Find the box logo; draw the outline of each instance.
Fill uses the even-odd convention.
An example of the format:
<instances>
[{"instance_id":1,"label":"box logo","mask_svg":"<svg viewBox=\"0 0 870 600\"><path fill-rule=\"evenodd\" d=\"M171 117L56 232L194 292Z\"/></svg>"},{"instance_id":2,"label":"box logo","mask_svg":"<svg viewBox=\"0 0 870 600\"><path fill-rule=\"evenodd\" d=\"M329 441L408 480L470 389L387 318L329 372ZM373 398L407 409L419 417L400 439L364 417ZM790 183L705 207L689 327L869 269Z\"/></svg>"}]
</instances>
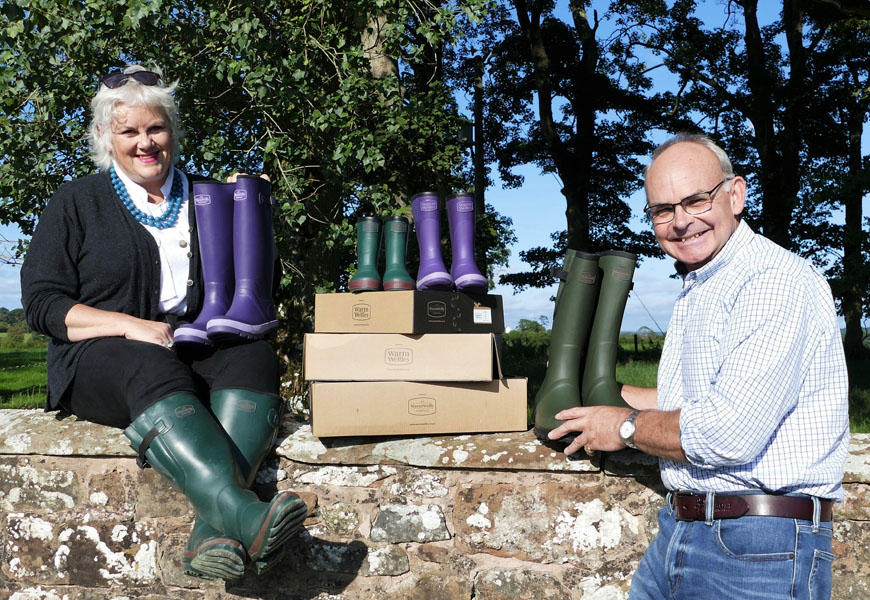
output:
<instances>
[{"instance_id":1,"label":"box logo","mask_svg":"<svg viewBox=\"0 0 870 600\"><path fill-rule=\"evenodd\" d=\"M385 351L385 363L388 365L398 366L409 365L413 363L413 351L409 348L396 347L394 348L387 348Z\"/></svg>"},{"instance_id":2,"label":"box logo","mask_svg":"<svg viewBox=\"0 0 870 600\"><path fill-rule=\"evenodd\" d=\"M427 305L427 316L431 319L442 319L446 317L447 313L447 309L446 302L442 301L430 301Z\"/></svg>"},{"instance_id":3,"label":"box logo","mask_svg":"<svg viewBox=\"0 0 870 600\"><path fill-rule=\"evenodd\" d=\"M581 272L580 277L581 282L587 285L592 285L596 283L597 277L597 273Z\"/></svg>"},{"instance_id":4,"label":"box logo","mask_svg":"<svg viewBox=\"0 0 870 600\"><path fill-rule=\"evenodd\" d=\"M240 189L235 189L233 197L234 201L244 201L248 199L247 191Z\"/></svg>"},{"instance_id":5,"label":"box logo","mask_svg":"<svg viewBox=\"0 0 870 600\"><path fill-rule=\"evenodd\" d=\"M194 205L201 206L206 206L211 204L211 196L208 194L198 194L194 195Z\"/></svg>"},{"instance_id":6,"label":"box logo","mask_svg":"<svg viewBox=\"0 0 870 600\"><path fill-rule=\"evenodd\" d=\"M416 397L418 398L413 398L408 401L408 414L415 416L427 416L435 414L436 410L436 401L434 398L426 397Z\"/></svg>"},{"instance_id":7,"label":"box logo","mask_svg":"<svg viewBox=\"0 0 870 600\"><path fill-rule=\"evenodd\" d=\"M352 306L352 319L356 321L365 321L371 319L371 308L369 304L360 303Z\"/></svg>"}]
</instances>

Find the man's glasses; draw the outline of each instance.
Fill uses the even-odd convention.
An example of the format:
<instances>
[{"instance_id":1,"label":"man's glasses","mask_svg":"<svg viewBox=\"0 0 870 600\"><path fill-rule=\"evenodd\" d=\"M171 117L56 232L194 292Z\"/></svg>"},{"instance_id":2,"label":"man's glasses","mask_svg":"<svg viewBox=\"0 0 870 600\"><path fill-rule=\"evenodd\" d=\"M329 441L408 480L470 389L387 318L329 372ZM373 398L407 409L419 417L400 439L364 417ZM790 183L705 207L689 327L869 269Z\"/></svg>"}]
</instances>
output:
<instances>
[{"instance_id":1,"label":"man's glasses","mask_svg":"<svg viewBox=\"0 0 870 600\"><path fill-rule=\"evenodd\" d=\"M711 209L714 196L716 192L725 182L730 181L734 177L726 177L709 191L696 194L683 199L679 203L669 204L661 204L649 205L644 208L644 212L654 225L669 223L674 219L676 206L679 204L687 214L694 216L706 213Z\"/></svg>"},{"instance_id":2,"label":"man's glasses","mask_svg":"<svg viewBox=\"0 0 870 600\"><path fill-rule=\"evenodd\" d=\"M157 85L161 80L160 76L156 73L148 71L138 71L130 73L119 72L110 73L99 80L110 89L115 89L124 85L131 78L143 85L150 86Z\"/></svg>"}]
</instances>

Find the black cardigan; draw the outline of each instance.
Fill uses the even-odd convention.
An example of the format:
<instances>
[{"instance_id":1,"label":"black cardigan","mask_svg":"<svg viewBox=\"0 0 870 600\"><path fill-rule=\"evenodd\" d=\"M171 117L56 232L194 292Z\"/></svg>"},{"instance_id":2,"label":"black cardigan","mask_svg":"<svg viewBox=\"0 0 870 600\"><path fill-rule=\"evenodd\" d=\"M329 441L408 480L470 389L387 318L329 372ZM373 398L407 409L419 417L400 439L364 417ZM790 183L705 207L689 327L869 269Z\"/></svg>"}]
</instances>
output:
<instances>
[{"instance_id":1,"label":"black cardigan","mask_svg":"<svg viewBox=\"0 0 870 600\"><path fill-rule=\"evenodd\" d=\"M45 410L55 410L74 377L77 361L83 350L95 340L70 342L64 320L71 307L80 304L109 311L125 313L143 319L168 322L174 327L192 321L201 309L203 291L194 203L188 202L191 242L188 255L190 259L186 314L182 316L159 313L160 262L157 244L145 227L136 221L122 203L112 186L107 171L65 183L55 194L40 217L21 269L22 302L28 325L35 331L50 336L47 359L48 381L48 399Z\"/></svg>"}]
</instances>

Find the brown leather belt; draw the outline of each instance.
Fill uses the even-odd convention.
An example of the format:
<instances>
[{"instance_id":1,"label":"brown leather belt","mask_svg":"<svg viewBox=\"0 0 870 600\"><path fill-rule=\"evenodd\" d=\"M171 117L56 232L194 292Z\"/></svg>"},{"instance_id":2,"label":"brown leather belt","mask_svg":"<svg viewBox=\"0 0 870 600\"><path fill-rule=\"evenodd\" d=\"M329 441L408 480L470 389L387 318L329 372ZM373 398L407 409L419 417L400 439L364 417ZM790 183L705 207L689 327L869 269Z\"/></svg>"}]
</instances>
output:
<instances>
[{"instance_id":1,"label":"brown leather belt","mask_svg":"<svg viewBox=\"0 0 870 600\"><path fill-rule=\"evenodd\" d=\"M783 496L760 494L715 494L713 519L730 519L745 516L771 516L813 521L813 499L806 497ZM672 505L675 510L677 521L704 521L706 517L706 494L698 494L683 492L674 492L672 496ZM820 500L820 521L832 521L832 500Z\"/></svg>"}]
</instances>

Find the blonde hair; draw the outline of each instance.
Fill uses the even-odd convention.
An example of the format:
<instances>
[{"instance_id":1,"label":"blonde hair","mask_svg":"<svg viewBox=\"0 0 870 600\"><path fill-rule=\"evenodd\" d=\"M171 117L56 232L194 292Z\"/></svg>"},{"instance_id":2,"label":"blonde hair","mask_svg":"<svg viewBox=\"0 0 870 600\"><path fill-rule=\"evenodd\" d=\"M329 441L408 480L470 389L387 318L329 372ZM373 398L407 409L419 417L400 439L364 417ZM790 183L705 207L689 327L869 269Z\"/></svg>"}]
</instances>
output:
<instances>
[{"instance_id":1,"label":"blonde hair","mask_svg":"<svg viewBox=\"0 0 870 600\"><path fill-rule=\"evenodd\" d=\"M108 148L112 143L112 125L117 115L120 106L135 107L145 107L162 112L169 123L169 128L172 141L171 158L173 163L177 160L184 131L179 121L177 108L173 94L178 82L174 82L167 86L162 79L162 71L158 68L148 69L140 65L133 65L125 68L122 73L129 74L141 71L153 71L161 77L157 85L147 86L130 77L122 86L112 89L103 84L91 102L92 119L89 128L90 151L93 162L102 169L106 169L112 165L112 155Z\"/></svg>"}]
</instances>

